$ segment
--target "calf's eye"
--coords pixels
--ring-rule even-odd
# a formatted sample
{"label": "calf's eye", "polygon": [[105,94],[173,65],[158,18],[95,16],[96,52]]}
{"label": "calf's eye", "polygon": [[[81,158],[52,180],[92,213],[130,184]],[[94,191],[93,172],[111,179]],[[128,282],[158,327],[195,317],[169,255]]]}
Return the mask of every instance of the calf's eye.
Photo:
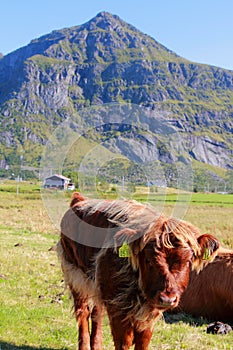
{"label": "calf's eye", "polygon": [[151,259],[147,258],[145,259],[147,266],[151,267],[152,265],[153,267],[153,263]]}

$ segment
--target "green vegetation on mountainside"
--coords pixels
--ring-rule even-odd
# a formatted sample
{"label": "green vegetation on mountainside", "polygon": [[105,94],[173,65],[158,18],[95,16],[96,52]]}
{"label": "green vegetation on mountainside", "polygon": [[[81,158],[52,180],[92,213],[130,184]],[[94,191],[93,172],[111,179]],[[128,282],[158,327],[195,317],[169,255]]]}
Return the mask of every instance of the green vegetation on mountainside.
{"label": "green vegetation on mountainside", "polygon": [[[115,102],[122,103],[126,102],[144,106],[156,111],[182,135],[191,140],[186,150],[187,155],[197,161],[228,169],[232,168],[233,121],[233,72],[216,67],[191,62],[177,55],[156,41],[120,19],[104,11],[85,24],[75,27],[55,31],[31,42],[26,48],[22,48],[0,59],[0,87],[1,149],[0,161],[4,161],[9,165],[17,165],[19,157],[23,154],[24,162],[31,166],[38,166],[44,146],[59,123],[79,113],[83,108]],[[147,120],[145,128],[156,123],[156,117],[151,121]],[[106,120],[100,120],[100,124],[106,123]],[[80,126],[85,123],[80,119]]]}

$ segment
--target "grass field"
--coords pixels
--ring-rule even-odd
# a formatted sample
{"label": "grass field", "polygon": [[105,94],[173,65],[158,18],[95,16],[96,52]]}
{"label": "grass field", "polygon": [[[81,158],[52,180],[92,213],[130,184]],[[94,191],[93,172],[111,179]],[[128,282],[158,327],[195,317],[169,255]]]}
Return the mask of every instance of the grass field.
{"label": "grass field", "polygon": [[[71,310],[72,305],[68,293],[64,291],[64,286],[56,252],[52,249],[58,240],[58,233],[54,227],[43,205],[37,186],[30,185],[20,188],[18,196],[16,196],[14,184],[0,185],[0,342],[2,350],[66,349],[71,350],[76,349],[77,341],[76,325]],[[219,336],[206,334],[207,320],[193,318],[187,315],[167,315],[161,320],[156,325],[151,345],[151,349],[175,350],[180,349],[194,350],[233,349],[233,332],[224,336]],[[201,231],[213,233],[223,242],[224,246],[233,248],[233,217],[232,213],[233,201],[233,195],[201,194],[194,194],[186,208],[185,219],[200,227]],[[113,345],[107,319],[105,319],[104,330],[104,344],[103,349],[112,350]],[[177,198],[175,194],[170,194],[164,205],[164,211],[168,213],[172,211]],[[139,200],[143,199],[143,195],[137,196]],[[159,202],[155,195],[154,202]],[[69,193],[67,199],[67,208],[69,200]]]}

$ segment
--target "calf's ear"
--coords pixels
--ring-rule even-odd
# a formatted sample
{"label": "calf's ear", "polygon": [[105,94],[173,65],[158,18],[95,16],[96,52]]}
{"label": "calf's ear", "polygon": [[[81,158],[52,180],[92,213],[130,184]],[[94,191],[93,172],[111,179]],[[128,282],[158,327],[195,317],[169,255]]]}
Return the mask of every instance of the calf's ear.
{"label": "calf's ear", "polygon": [[198,272],[203,269],[205,265],[206,265],[214,259],[217,254],[219,247],[219,242],[216,238],[209,234],[203,234],[197,238],[198,243],[200,247],[200,251],[194,262],[193,266]]}
{"label": "calf's ear", "polygon": [[140,232],[136,230],[128,228],[123,228],[116,233],[114,238],[115,244],[115,251],[118,252],[118,256],[121,257],[130,257],[131,259],[131,263],[134,270],[138,269],[139,260],[138,259],[138,255],[141,249],[141,241],[142,241]]}
{"label": "calf's ear", "polygon": [[126,243],[128,244],[136,238],[133,237],[136,237],[137,231],[133,229],[127,228],[123,228],[116,233],[114,237],[115,245],[116,246],[120,246],[124,243]]}

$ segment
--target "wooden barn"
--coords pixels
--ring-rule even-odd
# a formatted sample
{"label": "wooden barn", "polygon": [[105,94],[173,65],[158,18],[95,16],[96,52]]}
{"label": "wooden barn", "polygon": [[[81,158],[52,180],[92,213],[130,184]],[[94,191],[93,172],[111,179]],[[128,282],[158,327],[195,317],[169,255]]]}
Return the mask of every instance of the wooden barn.
{"label": "wooden barn", "polygon": [[44,188],[53,188],[65,190],[67,189],[69,184],[70,184],[70,179],[62,175],[55,174],[50,176],[45,179]]}

